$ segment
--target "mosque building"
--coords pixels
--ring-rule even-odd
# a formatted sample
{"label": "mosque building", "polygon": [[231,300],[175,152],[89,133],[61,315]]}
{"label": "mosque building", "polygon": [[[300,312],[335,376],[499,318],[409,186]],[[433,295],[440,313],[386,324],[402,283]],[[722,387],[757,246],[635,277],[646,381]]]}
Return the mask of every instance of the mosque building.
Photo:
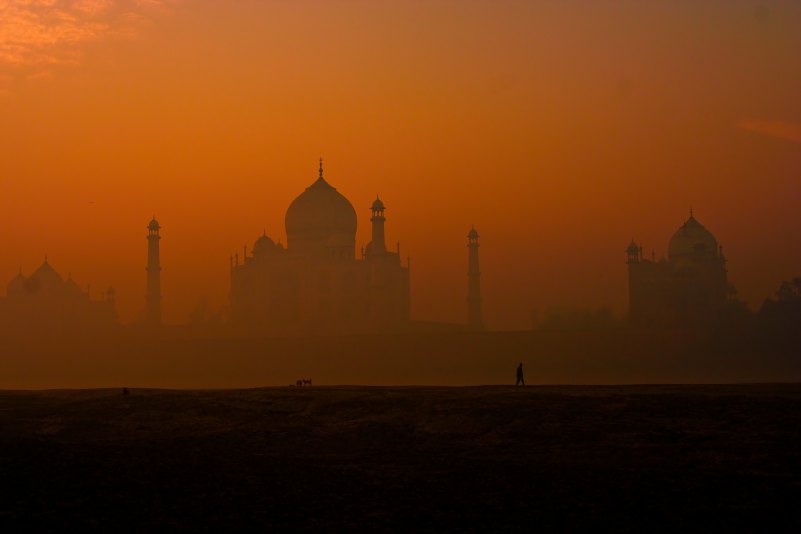
{"label": "mosque building", "polygon": [[7,285],[5,298],[0,298],[0,329],[18,333],[33,333],[40,332],[66,334],[73,334],[109,327],[117,322],[115,307],[115,292],[112,287],[103,292],[100,299],[90,299],[89,287],[84,291],[69,275],[65,280],[45,259],[44,263],[29,276],[24,276],[21,270]]}
{"label": "mosque building", "polygon": [[629,304],[632,323],[637,326],[680,326],[708,324],[716,321],[722,314],[729,298],[734,291],[727,281],[726,261],[722,250],[713,234],[697,221],[691,209],[689,218],[674,234],[669,241],[668,256],[657,261],[653,255],[650,260],[643,256],[643,247],[632,240],[626,250],[629,281]]}
{"label": "mosque building", "polygon": [[370,242],[356,255],[357,214],[352,204],[324,179],[321,159],[318,179],[291,203],[285,214],[287,247],[264,234],[255,241],[251,253],[245,247],[241,259],[238,254],[231,257],[230,274],[230,292],[231,320],[236,324],[268,332],[316,331],[337,332],[403,329],[409,324],[410,314],[409,260],[402,266],[399,243],[394,251],[387,249],[384,230],[386,208],[378,196],[371,206],[372,237]]}

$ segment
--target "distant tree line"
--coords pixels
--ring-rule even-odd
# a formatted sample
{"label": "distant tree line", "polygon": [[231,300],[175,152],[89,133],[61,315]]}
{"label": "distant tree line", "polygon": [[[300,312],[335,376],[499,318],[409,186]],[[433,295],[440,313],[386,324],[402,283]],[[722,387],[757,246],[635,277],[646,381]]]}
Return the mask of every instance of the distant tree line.
{"label": "distant tree line", "polygon": [[[728,299],[726,304],[717,317],[711,320],[708,326],[743,325],[749,324],[774,325],[781,327],[801,327],[801,276],[781,283],[773,298],[766,299],[757,312],[753,312],[744,301],[734,298],[736,291],[731,291],[732,297]],[[628,327],[629,322],[627,317],[617,316],[607,307],[592,308],[552,307],[542,313],[532,312],[532,330],[596,330]]]}
{"label": "distant tree line", "polygon": [[759,316],[763,321],[782,324],[796,324],[801,326],[801,277],[796,277],[791,280],[782,282],[775,294],[775,298],[770,298],[765,300],[758,313]]}

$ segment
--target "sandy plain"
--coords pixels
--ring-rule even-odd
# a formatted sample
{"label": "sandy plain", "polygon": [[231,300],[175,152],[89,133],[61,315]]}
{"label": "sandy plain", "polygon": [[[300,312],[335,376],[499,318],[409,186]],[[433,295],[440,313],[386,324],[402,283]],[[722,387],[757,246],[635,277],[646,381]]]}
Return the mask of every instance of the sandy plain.
{"label": "sandy plain", "polygon": [[130,531],[263,528],[302,529],[544,530],[571,531],[605,527],[621,531],[695,531],[725,528],[737,531],[800,531],[801,512],[801,385],[796,384],[724,385],[409,387],[320,386],[217,390],[170,390],[132,389],[127,397],[118,389],[23,391],[0,391],[0,528],[65,530],[96,528]]}

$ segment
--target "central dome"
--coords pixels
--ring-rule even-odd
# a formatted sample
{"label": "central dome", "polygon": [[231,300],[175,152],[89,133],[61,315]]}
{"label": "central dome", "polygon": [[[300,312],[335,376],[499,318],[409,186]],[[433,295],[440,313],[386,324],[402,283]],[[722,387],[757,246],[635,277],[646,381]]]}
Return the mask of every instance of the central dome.
{"label": "central dome", "polygon": [[691,214],[689,218],[677,231],[672,237],[669,243],[668,254],[671,260],[692,255],[717,255],[718,244],[714,236],[702,225]]}
{"label": "central dome", "polygon": [[289,250],[306,248],[311,245],[325,246],[333,241],[349,247],[355,247],[355,237],[358,217],[352,204],[323,178],[321,163],[317,180],[292,202],[287,210],[285,220]]}

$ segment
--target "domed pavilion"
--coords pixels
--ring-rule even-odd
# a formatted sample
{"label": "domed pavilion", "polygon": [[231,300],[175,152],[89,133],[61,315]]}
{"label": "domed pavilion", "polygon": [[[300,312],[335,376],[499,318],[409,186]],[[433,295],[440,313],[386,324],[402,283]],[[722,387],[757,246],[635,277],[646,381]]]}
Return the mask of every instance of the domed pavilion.
{"label": "domed pavilion", "polygon": [[663,257],[657,261],[654,254],[649,258],[643,257],[643,247],[632,240],[626,250],[629,280],[629,296],[630,316],[633,323],[640,326],[660,326],[697,325],[714,323],[721,315],[728,299],[734,291],[727,280],[726,260],[715,236],[698,221],[691,210],[689,218],[678,228],[669,241],[667,257]]}
{"label": "domed pavilion", "polygon": [[371,206],[372,238],[357,259],[356,248],[357,213],[350,201],[325,179],[321,159],[317,179],[290,203],[285,215],[287,247],[264,233],[256,239],[250,251],[246,247],[230,257],[230,300],[232,321],[248,329],[266,332],[342,332],[396,329],[404,327],[409,322],[409,267],[402,265],[399,245],[396,251],[387,251],[384,234],[384,204],[378,199]]}
{"label": "domed pavilion", "polygon": [[30,276],[23,275],[22,270],[7,283],[5,297],[0,299],[0,332],[15,335],[54,334],[71,335],[108,328],[116,324],[117,318],[115,307],[115,292],[113,288],[100,293],[100,299],[90,298],[89,288],[83,290],[69,274],[65,280],[46,259]]}

